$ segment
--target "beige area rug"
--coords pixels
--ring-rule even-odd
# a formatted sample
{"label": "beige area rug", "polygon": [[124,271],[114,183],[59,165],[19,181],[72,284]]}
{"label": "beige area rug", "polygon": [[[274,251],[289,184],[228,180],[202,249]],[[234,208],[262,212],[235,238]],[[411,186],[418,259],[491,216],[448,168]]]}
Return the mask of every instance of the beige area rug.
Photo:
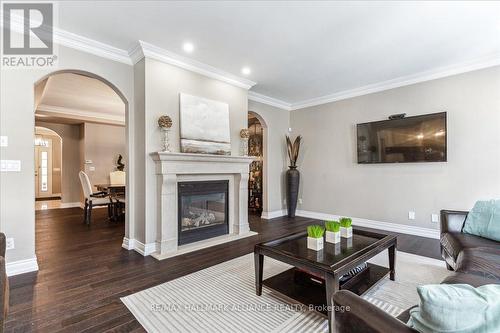
{"label": "beige area rug", "polygon": [[[328,332],[327,319],[318,313],[311,311],[290,299],[265,287],[261,296],[255,295],[253,254],[249,254],[122,298],[123,302],[145,329],[149,332],[264,332]],[[449,274],[443,261],[400,252],[398,252],[396,263],[396,281],[391,281],[387,278],[383,279],[366,294],[364,298],[395,317],[405,309],[418,303],[416,289],[418,285],[438,283]],[[266,257],[264,267],[264,279],[291,268],[291,266]],[[370,262],[388,267],[387,250],[374,257]]]}

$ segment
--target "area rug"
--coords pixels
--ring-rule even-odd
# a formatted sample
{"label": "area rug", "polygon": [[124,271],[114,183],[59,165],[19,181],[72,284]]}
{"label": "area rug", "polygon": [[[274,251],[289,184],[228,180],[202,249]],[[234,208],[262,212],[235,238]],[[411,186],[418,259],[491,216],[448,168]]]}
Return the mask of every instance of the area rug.
{"label": "area rug", "polygon": [[[121,299],[147,332],[315,332],[328,332],[328,325],[325,316],[312,311],[289,298],[269,289],[264,286],[262,296],[256,296],[255,289],[253,254],[243,256],[131,295]],[[363,296],[368,301],[395,317],[405,309],[418,303],[416,289],[418,285],[438,283],[449,274],[443,261],[410,254],[398,251],[396,263],[396,281],[391,281],[387,278],[382,280]],[[266,257],[264,267],[264,278],[283,272],[291,266]],[[388,267],[387,250],[374,257],[370,262]]]}

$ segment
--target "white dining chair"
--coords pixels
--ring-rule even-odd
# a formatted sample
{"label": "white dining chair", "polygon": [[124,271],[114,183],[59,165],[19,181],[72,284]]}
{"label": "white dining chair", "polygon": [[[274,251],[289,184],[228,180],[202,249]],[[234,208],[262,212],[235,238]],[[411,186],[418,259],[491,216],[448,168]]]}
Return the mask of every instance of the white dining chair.
{"label": "white dining chair", "polygon": [[110,198],[108,194],[104,192],[98,192],[94,193],[92,190],[92,186],[88,176],[84,171],[80,171],[79,176],[85,200],[84,211],[84,223],[90,226],[92,213],[92,208],[98,206],[107,206],[108,210],[108,217],[111,216],[112,203]]}
{"label": "white dining chair", "polygon": [[111,171],[109,175],[110,179],[110,184],[113,185],[125,185],[126,179],[126,173],[123,171],[113,171],[112,173]]}

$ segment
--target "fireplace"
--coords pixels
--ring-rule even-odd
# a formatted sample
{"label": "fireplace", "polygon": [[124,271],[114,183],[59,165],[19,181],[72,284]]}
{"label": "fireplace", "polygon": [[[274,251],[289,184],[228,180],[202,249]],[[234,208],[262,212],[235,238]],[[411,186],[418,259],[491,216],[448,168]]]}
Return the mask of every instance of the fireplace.
{"label": "fireplace", "polygon": [[178,182],[178,245],[186,244],[218,236],[224,235],[229,233],[228,222],[228,180],[219,180],[215,181],[200,181]]}

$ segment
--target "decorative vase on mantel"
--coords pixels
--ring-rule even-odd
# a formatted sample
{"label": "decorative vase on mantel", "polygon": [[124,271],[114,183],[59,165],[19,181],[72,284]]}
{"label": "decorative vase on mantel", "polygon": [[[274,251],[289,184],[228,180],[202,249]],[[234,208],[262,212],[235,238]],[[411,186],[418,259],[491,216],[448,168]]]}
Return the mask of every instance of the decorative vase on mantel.
{"label": "decorative vase on mantel", "polygon": [[246,128],[240,130],[240,156],[248,156],[248,146],[249,138],[250,134],[248,129]]}
{"label": "decorative vase on mantel", "polygon": [[300,179],[300,173],[296,164],[298,157],[300,146],[301,140],[301,136],[298,136],[295,140],[293,144],[288,136],[286,136],[288,156],[290,160],[289,170],[287,170],[286,175],[286,190],[287,212],[288,217],[293,218],[296,212],[299,189]]}
{"label": "decorative vase on mantel", "polygon": [[170,152],[169,133],[170,129],[172,126],[172,122],[171,118],[167,115],[164,115],[158,118],[158,125],[160,129],[162,132],[162,152]]}

